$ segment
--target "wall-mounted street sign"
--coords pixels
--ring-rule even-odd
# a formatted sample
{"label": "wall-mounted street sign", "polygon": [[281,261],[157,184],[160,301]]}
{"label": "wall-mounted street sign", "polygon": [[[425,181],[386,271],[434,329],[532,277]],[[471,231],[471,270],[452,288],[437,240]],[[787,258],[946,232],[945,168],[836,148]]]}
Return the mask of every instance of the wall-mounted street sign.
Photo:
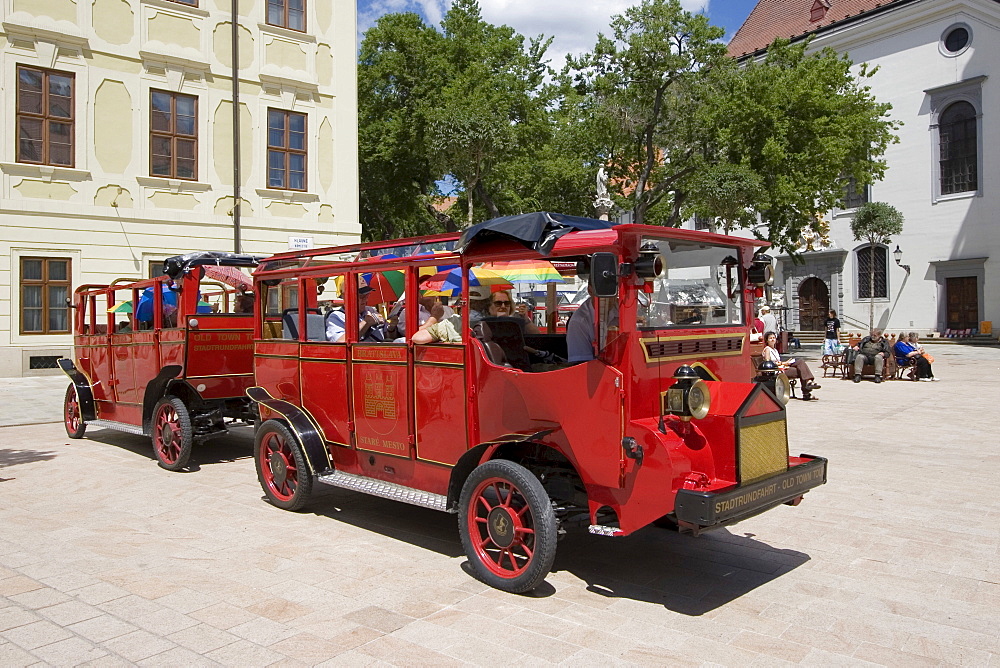
{"label": "wall-mounted street sign", "polygon": [[288,236],[288,250],[306,250],[314,248],[314,237],[297,236]]}

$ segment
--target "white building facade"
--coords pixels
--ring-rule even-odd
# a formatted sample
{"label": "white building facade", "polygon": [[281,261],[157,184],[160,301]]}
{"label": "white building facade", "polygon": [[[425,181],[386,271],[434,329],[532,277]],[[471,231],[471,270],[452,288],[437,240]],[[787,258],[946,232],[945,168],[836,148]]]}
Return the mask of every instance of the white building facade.
{"label": "white building facade", "polygon": [[194,250],[235,250],[237,182],[239,186],[240,251],[265,255],[289,249],[290,244],[324,246],[359,240],[358,208],[356,61],[356,8],[353,0],[240,0],[238,12],[238,122],[233,112],[233,19],[230,0],[4,0],[0,5],[0,57],[3,117],[0,123],[0,377],[47,373],[55,359],[72,351],[71,318],[64,301],[78,285],[152,275],[165,257]]}
{"label": "white building facade", "polygon": [[[876,265],[875,324],[883,329],[943,333],[949,330],[975,333],[986,320],[1000,325],[1000,292],[987,287],[1000,284],[1000,182],[1000,34],[1000,2],[993,0],[788,0],[778,16],[775,2],[762,0],[730,44],[730,54],[752,53],[778,36],[814,34],[811,49],[831,48],[852,58],[856,73],[862,63],[880,68],[867,82],[878,101],[892,104],[891,117],[904,123],[898,133],[900,141],[888,148],[886,177],[863,192],[852,192],[844,208],[827,213],[829,243],[813,240],[813,249],[804,251],[805,264],[794,264],[789,257],[780,258],[778,283],[784,290],[789,330],[818,330],[827,309],[838,310],[847,329],[863,329],[869,321],[869,265]],[[857,203],[883,200],[900,210],[905,218],[904,233],[875,248],[854,239],[849,226]],[[788,7],[805,17],[805,28],[788,24]],[[893,256],[897,245],[902,255],[898,264]]]}

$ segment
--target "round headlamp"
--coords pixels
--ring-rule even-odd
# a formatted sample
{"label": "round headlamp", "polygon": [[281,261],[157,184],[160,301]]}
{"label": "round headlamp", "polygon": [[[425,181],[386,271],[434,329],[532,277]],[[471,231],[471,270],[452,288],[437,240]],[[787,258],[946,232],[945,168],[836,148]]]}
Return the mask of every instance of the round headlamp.
{"label": "round headlamp", "polygon": [[753,381],[764,384],[778,400],[782,405],[786,405],[791,397],[791,389],[790,382],[787,376],[781,372],[777,364],[771,361],[763,361],[758,368],[758,374]]}
{"label": "round headlamp", "polygon": [[705,381],[700,378],[691,366],[681,365],[675,372],[674,377],[677,381],[664,393],[665,397],[663,412],[677,416],[686,421],[705,418],[709,411],[711,402],[709,389]]}

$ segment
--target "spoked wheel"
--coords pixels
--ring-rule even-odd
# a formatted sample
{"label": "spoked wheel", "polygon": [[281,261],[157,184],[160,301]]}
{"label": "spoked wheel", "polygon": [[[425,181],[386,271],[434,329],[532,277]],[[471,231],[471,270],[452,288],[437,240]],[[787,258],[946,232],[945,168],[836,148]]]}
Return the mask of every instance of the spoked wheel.
{"label": "spoked wheel", "polygon": [[83,437],[86,430],[86,425],[83,421],[79,403],[78,395],[75,386],[71,383],[68,387],[65,395],[64,404],[64,424],[68,437],[74,439],[78,439]]}
{"label": "spoked wheel", "polygon": [[189,413],[183,401],[177,397],[167,396],[160,400],[154,409],[152,424],[152,439],[154,453],[160,466],[171,471],[181,471],[187,464],[191,454],[193,441],[192,428]]}
{"label": "spoked wheel", "polygon": [[462,543],[476,576],[490,586],[513,593],[527,592],[542,582],[551,569],[555,554],[557,538],[557,521],[548,496],[538,479],[525,467],[507,460],[492,460],[475,469],[463,486],[459,507],[459,526]]}
{"label": "spoked wheel", "polygon": [[280,508],[292,511],[301,509],[307,502],[311,494],[313,481],[307,467],[304,454],[298,441],[282,423],[276,420],[267,420],[257,429],[255,447],[255,462],[259,481],[270,503]]}

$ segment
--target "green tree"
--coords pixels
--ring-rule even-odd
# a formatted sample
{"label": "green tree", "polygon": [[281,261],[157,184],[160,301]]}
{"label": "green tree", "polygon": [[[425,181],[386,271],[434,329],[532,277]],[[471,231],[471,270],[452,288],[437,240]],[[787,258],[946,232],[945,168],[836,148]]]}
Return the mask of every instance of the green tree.
{"label": "green tree", "polygon": [[686,183],[689,194],[685,210],[688,215],[717,218],[721,221],[723,233],[728,235],[736,228],[751,226],[756,220],[756,212],[752,207],[758,202],[763,190],[763,181],[757,173],[743,165],[719,164],[707,166],[694,174]]}
{"label": "green tree", "polygon": [[702,82],[713,65],[725,60],[725,46],[719,42],[725,31],[709,24],[707,17],[685,11],[678,0],[644,0],[611,20],[611,37],[600,34],[593,52],[571,62],[579,90],[594,97],[589,120],[598,139],[600,157],[608,162],[610,179],[620,203],[631,209],[635,223],[649,222],[649,210],[664,200],[674,204],[667,223],[679,224],[682,199],[677,196],[677,187],[683,178],[695,172],[698,167],[707,128],[694,122],[697,108],[704,102]]}
{"label": "green tree", "polygon": [[433,100],[448,71],[443,54],[443,36],[414,13],[385,14],[365,35],[360,48],[358,70],[360,208],[364,239],[373,240],[421,234],[442,229],[432,204],[437,193],[436,182],[440,176],[433,166],[429,149],[429,139]]}
{"label": "green tree", "polygon": [[834,207],[842,196],[843,176],[853,176],[859,184],[869,184],[883,177],[886,165],[882,157],[888,145],[898,140],[894,133],[898,126],[889,116],[891,105],[877,102],[864,80],[872,73],[862,65],[857,79],[851,74],[852,61],[827,48],[807,55],[807,42],[792,45],[784,40],[775,40],[762,61],[746,61],[738,67],[716,67],[710,75],[711,103],[699,110],[701,122],[714,129],[715,134],[708,159],[749,168],[762,179],[763,187],[754,205],[767,231],[762,236],[790,253],[801,233],[819,215]]}
{"label": "green tree", "polygon": [[869,264],[869,286],[870,308],[869,329],[874,329],[874,290],[875,272],[874,251],[877,244],[889,244],[890,237],[902,233],[904,218],[900,211],[888,203],[882,202],[867,202],[858,208],[851,222],[851,229],[855,240],[868,242],[870,251]]}

